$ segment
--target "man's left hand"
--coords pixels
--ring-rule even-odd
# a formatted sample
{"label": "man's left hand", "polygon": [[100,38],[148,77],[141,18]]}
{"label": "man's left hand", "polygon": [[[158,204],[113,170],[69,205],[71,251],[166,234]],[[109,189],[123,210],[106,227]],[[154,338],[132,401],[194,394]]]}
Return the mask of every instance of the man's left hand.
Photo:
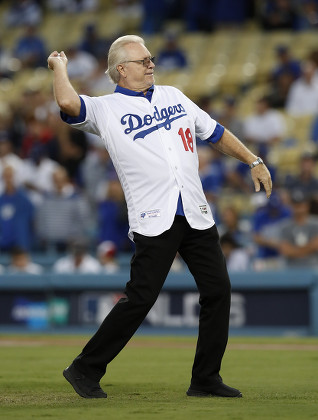
{"label": "man's left hand", "polygon": [[268,199],[270,197],[272,190],[272,182],[270,173],[265,164],[260,164],[251,169],[251,173],[252,179],[254,183],[256,193],[260,191],[260,184],[264,184],[263,185]]}

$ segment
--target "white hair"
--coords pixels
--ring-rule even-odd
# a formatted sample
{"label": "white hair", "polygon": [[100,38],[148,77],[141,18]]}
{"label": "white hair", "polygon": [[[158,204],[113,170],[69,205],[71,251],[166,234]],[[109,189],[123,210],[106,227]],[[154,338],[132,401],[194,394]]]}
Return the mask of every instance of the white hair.
{"label": "white hair", "polygon": [[120,74],[117,69],[117,66],[122,63],[127,59],[127,53],[124,46],[131,43],[136,43],[140,44],[145,45],[144,39],[136,35],[127,35],[118,38],[114,41],[110,47],[108,54],[108,68],[106,72],[112,81],[116,84],[118,83],[120,78]]}

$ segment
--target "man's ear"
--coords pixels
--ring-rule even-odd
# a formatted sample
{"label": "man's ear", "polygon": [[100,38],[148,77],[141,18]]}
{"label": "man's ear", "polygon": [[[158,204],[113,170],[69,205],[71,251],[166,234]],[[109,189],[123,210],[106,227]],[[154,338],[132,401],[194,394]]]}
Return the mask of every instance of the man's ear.
{"label": "man's ear", "polygon": [[126,73],[125,68],[122,64],[119,64],[117,67],[117,71],[119,72],[122,77],[126,77]]}

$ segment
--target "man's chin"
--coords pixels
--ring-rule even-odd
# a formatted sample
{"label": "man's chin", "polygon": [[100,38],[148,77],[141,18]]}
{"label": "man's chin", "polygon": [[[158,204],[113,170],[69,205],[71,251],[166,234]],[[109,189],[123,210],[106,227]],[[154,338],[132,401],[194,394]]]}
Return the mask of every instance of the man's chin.
{"label": "man's chin", "polygon": [[153,75],[151,75],[149,76],[148,77],[149,88],[151,86],[155,83],[155,79]]}

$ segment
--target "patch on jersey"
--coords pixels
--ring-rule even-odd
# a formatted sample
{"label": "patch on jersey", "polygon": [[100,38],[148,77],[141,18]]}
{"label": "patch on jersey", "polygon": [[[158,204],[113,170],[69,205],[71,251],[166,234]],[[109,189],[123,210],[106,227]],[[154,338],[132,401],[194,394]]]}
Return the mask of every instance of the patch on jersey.
{"label": "patch on jersey", "polygon": [[140,218],[143,219],[149,218],[160,217],[160,209],[154,209],[156,210],[152,210],[141,212],[140,214]]}
{"label": "patch on jersey", "polygon": [[[187,115],[187,114],[184,108],[180,103],[176,105],[167,107],[160,110],[155,106],[153,115],[147,114],[142,117],[136,114],[125,114],[121,119],[121,124],[124,125],[128,124],[128,127],[124,131],[125,134],[129,134],[134,131],[141,130],[133,136],[134,141],[139,138],[143,138],[150,133],[163,127],[167,130],[171,130],[171,123],[174,121]],[[146,126],[150,126],[154,120],[160,123],[146,129],[140,130],[142,128]]]}
{"label": "patch on jersey", "polygon": [[200,210],[202,214],[208,214],[208,207],[205,203],[205,205],[199,205]]}

